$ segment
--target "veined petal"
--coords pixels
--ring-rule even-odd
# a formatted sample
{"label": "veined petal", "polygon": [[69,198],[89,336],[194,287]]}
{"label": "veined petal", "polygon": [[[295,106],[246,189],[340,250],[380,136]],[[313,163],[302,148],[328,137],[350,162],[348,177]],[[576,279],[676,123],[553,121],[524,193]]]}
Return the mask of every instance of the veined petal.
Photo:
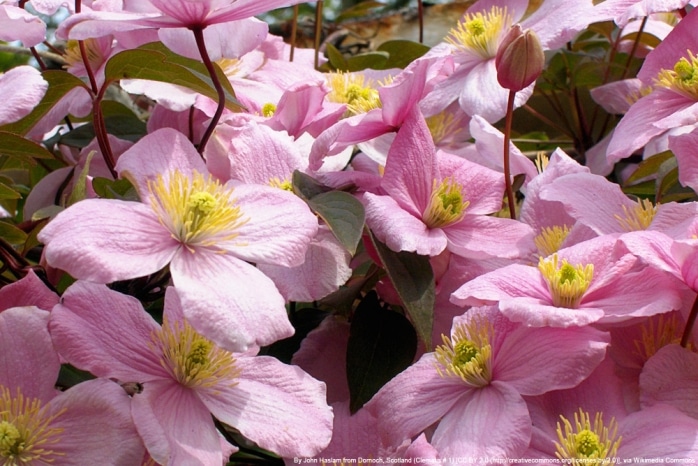
{"label": "veined petal", "polygon": [[[30,113],[42,99],[49,85],[35,68],[28,66],[19,66],[0,75],[0,88],[5,96],[0,113],[0,126],[18,120]],[[6,31],[2,16],[2,11],[0,8],[0,31]],[[21,10],[25,14],[33,17],[45,28],[43,22],[35,16]],[[0,37],[5,40],[16,40],[17,36],[13,35],[9,38]],[[43,41],[43,33],[38,42]],[[37,44],[24,44],[28,47]],[[16,8],[6,6],[4,8]]]}
{"label": "veined petal", "polygon": [[128,382],[140,383],[151,380],[170,377],[162,367],[157,356],[149,346],[153,335],[160,327],[155,320],[146,313],[138,300],[109,289],[105,286],[84,281],[78,281],[66,290],[62,298],[62,302],[52,310],[49,325],[55,346],[62,356],[73,365],[83,370],[87,370],[99,377],[113,377],[123,383]]}
{"label": "veined petal", "polygon": [[41,309],[49,311],[58,303],[59,297],[55,292],[51,290],[39,279],[34,271],[30,269],[25,277],[0,289],[0,311],[13,307],[28,306],[35,306]]}
{"label": "veined petal", "polygon": [[496,257],[507,258],[524,257],[535,250],[533,230],[528,225],[515,220],[468,214],[461,222],[443,228],[448,240],[448,249],[454,253],[466,257],[473,258]]}
{"label": "veined petal", "polygon": [[106,283],[143,276],[159,271],[169,262],[179,246],[158,221],[151,209],[141,203],[106,199],[87,199],[75,204],[58,215],[39,233],[39,240],[45,244],[44,254],[49,265],[66,271],[76,278]]}
{"label": "veined petal", "polygon": [[257,356],[252,358],[240,357],[236,360],[236,366],[241,372],[234,387],[220,386],[197,391],[198,396],[217,418],[240,431],[243,435],[262,447],[285,457],[297,456],[306,457],[314,456],[328,445],[332,430],[332,411],[326,402],[325,384],[316,380],[297,367],[286,365],[271,357]]}
{"label": "veined petal", "polygon": [[202,251],[192,253],[184,249],[181,254],[174,258],[170,266],[173,281],[180,297],[185,317],[200,334],[222,347],[231,351],[242,352],[252,345],[264,346],[292,335],[294,330],[287,317],[284,300],[271,280],[253,266],[233,256]]}

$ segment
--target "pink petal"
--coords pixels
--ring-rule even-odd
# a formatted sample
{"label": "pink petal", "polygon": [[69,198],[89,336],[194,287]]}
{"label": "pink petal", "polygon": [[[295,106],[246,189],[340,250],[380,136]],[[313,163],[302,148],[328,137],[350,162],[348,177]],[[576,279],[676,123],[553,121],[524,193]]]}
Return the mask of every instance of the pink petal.
{"label": "pink petal", "polygon": [[[0,40],[11,42],[19,39],[25,47],[32,47],[37,45],[45,39],[46,33],[46,26],[40,18],[26,11],[22,8],[6,4],[0,6]],[[14,94],[8,94],[9,97]]]}
{"label": "pink petal", "polygon": [[452,294],[451,302],[463,306],[469,305],[474,306],[494,303],[510,298],[525,297],[530,298],[533,302],[550,303],[550,292],[541,280],[540,272],[536,268],[518,264],[514,264],[500,269],[494,272],[477,277],[466,283]]}
{"label": "pink petal", "polygon": [[221,385],[197,391],[198,396],[217,418],[240,431],[243,435],[262,447],[285,457],[297,456],[308,457],[314,456],[328,445],[332,430],[332,411],[326,402],[325,384],[314,379],[297,367],[286,365],[271,357],[258,356],[254,357],[240,357],[237,361],[237,367],[242,371],[234,387]]}
{"label": "pink petal", "polygon": [[698,355],[676,344],[671,344],[662,348],[646,362],[640,377],[641,402],[644,407],[660,404],[666,404],[671,405],[698,420]]}
{"label": "pink petal", "polygon": [[[623,436],[618,452],[618,456],[629,458],[639,457],[646,458],[661,458],[682,459],[689,463],[698,457],[698,443],[696,439],[698,435],[698,420],[687,416],[671,406],[663,405],[658,405],[632,413],[626,418],[619,422],[619,434]],[[664,464],[673,464],[669,461]]]}
{"label": "pink petal", "polygon": [[51,400],[56,394],[55,386],[60,368],[59,358],[54,348],[47,328],[49,313],[32,306],[11,308],[0,312],[0,385],[10,389],[14,395],[16,388],[20,388],[25,396],[31,398],[37,398],[44,402]]}
{"label": "pink petal", "polygon": [[485,457],[494,459],[517,458],[528,445],[531,435],[531,422],[526,404],[520,394],[506,383],[494,382],[489,386],[474,390],[466,397],[461,398],[442,419],[434,434],[431,442],[442,457]]}
{"label": "pink petal", "polygon": [[162,226],[151,209],[142,203],[105,199],[86,199],[63,211],[44,227],[37,238],[45,244],[44,254],[49,265],[66,271],[76,278],[106,283],[143,276],[159,271],[170,261],[179,245]]}
{"label": "pink petal", "polygon": [[60,394],[49,403],[50,411],[55,414],[61,413],[49,427],[62,429],[58,443],[49,447],[61,454],[58,464],[81,466],[88,464],[104,464],[106,458],[111,465],[130,466],[141,464],[145,451],[143,444],[135,429],[130,412],[131,399],[121,387],[115,383],[104,379],[98,379],[83,382]]}
{"label": "pink petal", "polygon": [[669,147],[675,155],[680,168],[679,173],[679,180],[682,185],[690,187],[694,189],[698,189],[698,162],[696,159],[694,150],[696,146],[696,141],[698,138],[698,131],[694,131],[678,136],[669,137]]}
{"label": "pink petal", "polygon": [[43,281],[39,279],[34,271],[30,269],[25,277],[0,289],[0,312],[11,307],[28,306],[35,306],[41,309],[49,311],[58,303],[59,298],[56,292],[49,289]]}
{"label": "pink petal", "polygon": [[[48,87],[48,83],[44,80],[39,71],[32,67],[28,66],[18,66],[0,75],[0,90],[4,96],[3,100],[3,104],[0,110],[0,125],[2,125],[19,120],[28,114],[36,107],[43,97]],[[3,11],[0,6],[0,24],[2,24],[1,14]],[[13,34],[11,38],[5,40],[15,40],[16,38]],[[5,30],[4,26],[0,26],[0,31]],[[36,19],[43,24],[38,18],[30,15]],[[7,6],[4,8],[16,8]],[[43,41],[43,37],[38,42]]]}
{"label": "pink petal", "polygon": [[194,391],[185,388],[173,381],[160,380],[144,384],[143,392],[135,395],[132,400],[132,412],[133,419],[149,453],[158,463],[167,465],[194,464],[219,465],[224,463],[223,453],[219,436],[209,411],[201,402]]}
{"label": "pink petal", "polygon": [[181,255],[176,256],[170,266],[173,281],[180,297],[185,317],[197,331],[218,345],[229,350],[242,352],[252,345],[268,345],[280,339],[291,336],[294,332],[286,314],[285,302],[271,280],[250,264],[231,256],[202,251],[194,253],[183,251]]}
{"label": "pink petal", "polygon": [[122,382],[140,382],[169,377],[168,373],[162,368],[159,361],[160,355],[154,353],[150,346],[153,334],[161,328],[145,311],[137,299],[111,290],[105,286],[83,281],[78,281],[67,289],[60,304],[51,312],[50,329],[56,348],[67,361],[79,368],[90,372],[99,377],[113,377]]}
{"label": "pink petal", "polygon": [[444,231],[448,239],[448,249],[453,253],[466,257],[474,258],[497,257],[507,258],[524,257],[536,249],[533,240],[533,230],[527,225],[516,220],[478,215],[471,215],[467,214],[461,222],[445,227]]}

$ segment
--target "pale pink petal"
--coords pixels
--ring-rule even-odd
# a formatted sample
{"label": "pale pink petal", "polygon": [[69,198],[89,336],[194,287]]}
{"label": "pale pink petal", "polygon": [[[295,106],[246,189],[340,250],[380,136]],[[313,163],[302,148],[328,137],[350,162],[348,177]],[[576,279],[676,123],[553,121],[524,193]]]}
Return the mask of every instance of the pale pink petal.
{"label": "pale pink petal", "polygon": [[402,209],[392,197],[374,195],[367,192],[363,197],[365,209],[366,223],[377,238],[395,252],[404,251],[415,252],[421,255],[435,256],[445,250],[447,245],[447,237],[443,229],[430,229],[420,219]]}
{"label": "pale pink petal", "polygon": [[237,429],[247,438],[264,448],[286,457],[296,456],[307,457],[314,456],[327,446],[331,438],[332,424],[332,411],[326,402],[325,384],[314,379],[297,367],[286,365],[271,357],[238,357],[236,366],[241,372],[234,387],[220,385],[196,391],[199,397],[217,419]]}
{"label": "pale pink petal", "polygon": [[[253,18],[249,18],[230,22],[211,25],[203,30],[204,41],[209,58],[214,61],[224,58],[238,58],[256,48],[264,39],[268,31],[268,24]],[[193,32],[185,28],[165,28],[158,31],[159,38],[169,49],[178,54],[197,60],[201,60],[201,55],[196,44]]]}
{"label": "pale pink petal", "polygon": [[466,283],[452,294],[451,302],[463,306],[469,305],[474,306],[494,303],[511,298],[524,297],[530,298],[532,303],[549,304],[551,299],[549,290],[541,278],[540,273],[536,268],[517,264],[498,269],[496,274],[492,273],[480,276]]}
{"label": "pale pink petal", "polygon": [[574,387],[587,377],[604,358],[610,339],[608,334],[587,326],[563,329],[553,328],[534,328],[519,326],[507,335],[495,356],[493,371],[497,380],[506,382],[523,395],[538,395],[549,391]]}
{"label": "pale pink petal", "polygon": [[0,385],[10,389],[14,395],[16,388],[20,388],[26,397],[36,398],[44,402],[48,401],[56,395],[55,386],[60,368],[59,358],[54,348],[47,328],[49,312],[31,306],[10,308],[0,313]]}
{"label": "pale pink petal", "polygon": [[0,6],[0,40],[11,42],[19,39],[25,47],[33,47],[41,43],[46,38],[46,25],[40,18],[28,12],[22,8],[6,4]]}
{"label": "pale pink petal", "polygon": [[448,250],[464,257],[476,258],[495,257],[510,258],[526,256],[536,249],[533,240],[533,231],[530,226],[516,220],[478,215],[467,215],[461,222],[445,227],[443,230],[448,238]]}
{"label": "pale pink petal", "polygon": [[216,465],[225,464],[220,439],[209,410],[200,401],[193,390],[189,390],[170,380],[160,380],[144,384],[142,393],[135,394],[132,400],[132,416],[139,434],[142,438],[149,453],[160,464],[174,466],[187,464]]}
{"label": "pale pink petal", "polygon": [[395,377],[380,389],[378,393],[363,407],[375,416],[379,423],[379,428],[383,441],[390,445],[399,445],[406,439],[414,437],[439,420],[448,413],[464,398],[470,397],[475,390],[457,378],[440,376],[436,370],[436,362],[433,353],[427,353],[417,362]]}
{"label": "pale pink petal", "polygon": [[576,309],[572,309],[556,307],[551,304],[540,302],[530,299],[502,299],[499,304],[500,311],[514,322],[521,322],[528,326],[539,327],[545,326],[566,328],[573,326],[584,326],[598,321],[603,318],[605,314],[603,309],[588,307]]}
{"label": "pale pink petal", "polygon": [[680,460],[679,464],[693,463],[698,456],[698,421],[667,405],[656,405],[628,415],[625,419],[619,422],[619,434],[623,437],[618,452],[618,456],[626,458],[666,458],[665,464],[675,464],[667,459]]}
{"label": "pale pink petal", "polygon": [[245,223],[235,229],[236,236],[233,240],[219,242],[218,246],[247,261],[257,263],[267,263],[288,266],[300,265],[304,259],[309,243],[318,231],[318,221],[305,202],[291,192],[269,186],[246,184],[235,185],[232,195],[240,209]]}
{"label": "pale pink petal", "polygon": [[134,298],[109,289],[105,286],[84,281],[78,281],[66,290],[59,305],[51,312],[50,329],[54,344],[61,355],[74,366],[90,372],[99,377],[113,377],[122,382],[140,382],[169,377],[159,360],[159,355],[155,354],[150,346],[154,335],[160,328],[156,321],[145,312],[140,302]]}
{"label": "pale pink petal", "polygon": [[[0,108],[0,125],[16,121],[27,115],[36,107],[43,97],[48,87],[48,83],[44,80],[39,71],[32,67],[28,66],[18,66],[0,75],[0,90],[3,96],[3,104]],[[0,26],[0,31],[4,30],[4,26]],[[13,37],[5,40],[13,40],[17,38]],[[3,11],[0,6],[0,15]],[[35,17],[43,26],[42,22]],[[39,41],[43,41],[43,36]],[[0,24],[2,20],[0,16]]]}
{"label": "pale pink petal", "polygon": [[287,301],[310,302],[321,299],[340,288],[352,276],[352,269],[348,266],[352,256],[338,241],[332,232],[326,227],[321,226],[316,236],[310,244],[303,263],[295,267],[286,267],[269,264],[259,264],[257,268],[272,279],[281,293]]}
{"label": "pale pink petal", "polygon": [[500,211],[505,188],[505,183],[501,173],[485,167],[480,164],[446,152],[438,151],[437,156],[439,175],[441,179],[451,178],[461,186],[464,198],[469,202],[466,212],[470,214],[489,214]]}
{"label": "pale pink petal", "polygon": [[43,228],[38,237],[45,245],[44,254],[49,265],[66,271],[76,278],[106,283],[143,276],[159,271],[168,263],[180,246],[161,225],[151,209],[142,203],[105,199],[87,199],[73,205],[59,214]]}
{"label": "pale pink petal", "polygon": [[185,317],[197,331],[221,347],[234,351],[244,351],[251,345],[268,345],[277,340],[291,336],[294,331],[286,314],[285,303],[272,281],[253,266],[235,257],[202,251],[191,253],[185,250],[173,259],[170,268],[174,284],[181,299]]}
{"label": "pale pink petal", "polygon": [[692,417],[698,420],[698,357],[695,353],[676,344],[671,344],[662,348],[646,362],[640,376],[640,389],[642,405],[646,407],[664,403],[671,405]]}
{"label": "pale pink petal", "polygon": [[442,457],[464,457],[500,459],[518,457],[528,445],[531,435],[531,422],[526,404],[520,394],[512,387],[506,383],[494,382],[488,386],[471,391],[467,397],[462,397],[442,419],[434,434],[431,442]]}
{"label": "pale pink petal", "polygon": [[41,309],[49,311],[58,303],[59,298],[56,292],[49,289],[43,281],[37,277],[36,273],[31,268],[25,277],[0,289],[0,312],[11,307],[28,306],[35,306]]}
{"label": "pale pink petal", "polygon": [[[189,114],[189,110],[196,102],[197,93],[185,87],[173,84],[169,82],[161,82],[137,79],[124,79],[120,81],[120,86],[129,93],[138,95],[141,94],[153,100],[162,106],[170,110],[180,112],[186,111],[188,118]],[[153,126],[157,120],[148,122],[149,128]]]}
{"label": "pale pink petal", "polygon": [[140,464],[145,452],[143,444],[135,429],[130,411],[131,399],[119,385],[109,380],[99,379],[83,382],[60,394],[49,403],[50,413],[59,415],[49,426],[61,430],[58,443],[50,446],[59,456],[55,464],[81,466],[88,464],[104,464],[106,458],[111,465],[130,466]]}
{"label": "pale pink petal", "polygon": [[590,94],[594,101],[602,107],[607,112],[611,114],[624,114],[629,110],[632,101],[631,97],[639,95],[643,85],[642,81],[636,78],[632,78],[613,82],[596,87],[590,90]]}
{"label": "pale pink petal", "polygon": [[679,168],[679,180],[682,185],[690,187],[694,189],[698,189],[698,159],[695,155],[695,149],[698,138],[698,131],[694,131],[680,136],[669,137],[669,147],[675,155]]}
{"label": "pale pink petal", "polygon": [[368,458],[375,457],[380,450],[380,438],[375,434],[376,420],[366,409],[360,409],[352,415],[349,409],[349,402],[347,398],[347,401],[334,403],[332,406],[334,417],[331,443],[317,455],[322,458],[340,458],[344,457],[359,458]]}

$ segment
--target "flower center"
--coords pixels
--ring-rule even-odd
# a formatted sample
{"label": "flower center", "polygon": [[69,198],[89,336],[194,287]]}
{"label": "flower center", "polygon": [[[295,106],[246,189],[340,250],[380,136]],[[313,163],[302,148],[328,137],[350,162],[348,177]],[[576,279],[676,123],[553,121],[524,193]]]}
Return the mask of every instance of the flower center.
{"label": "flower center", "polygon": [[481,319],[473,319],[470,323],[456,327],[451,338],[442,335],[443,345],[439,345],[435,350],[435,357],[437,362],[436,369],[440,377],[458,377],[466,383],[475,387],[482,387],[488,385],[491,380],[491,356],[492,350],[489,341],[493,332],[491,324]]}
{"label": "flower center", "polygon": [[459,50],[474,52],[485,60],[496,56],[497,50],[503,33],[509,30],[513,22],[512,16],[508,15],[506,7],[502,8],[496,6],[491,8],[489,12],[467,13],[457,26],[451,30],[445,40]]}
{"label": "flower center", "polygon": [[156,181],[148,180],[148,186],[151,197],[151,206],[157,215],[161,224],[170,231],[172,237],[187,247],[190,251],[194,251],[194,246],[213,247],[219,242],[232,240],[237,236],[236,229],[244,224],[248,220],[241,220],[242,215],[239,208],[231,197],[232,191],[210,177],[206,178],[195,170],[190,178],[177,170],[172,173],[167,181],[159,174]]}
{"label": "flower center", "polygon": [[264,104],[261,110],[264,117],[269,118],[273,116],[275,114],[277,107],[275,104],[271,103],[268,103]]}
{"label": "flower center", "polygon": [[668,88],[693,100],[698,100],[698,58],[689,50],[689,58],[682,57],[674,66],[672,70],[662,69],[655,80],[655,85],[661,87]]}
{"label": "flower center", "polygon": [[592,264],[573,266],[563,259],[561,266],[556,252],[549,258],[540,258],[538,267],[543,277],[548,284],[548,288],[551,294],[553,305],[557,307],[561,307],[573,309],[577,307],[592,281],[594,268]]}
{"label": "flower center", "polygon": [[[82,54],[79,48],[79,42],[76,40],[69,40],[66,45],[65,54],[64,56],[66,63],[63,68],[73,71],[80,69],[80,76],[86,76],[84,69],[84,62]],[[103,53],[98,39],[91,38],[83,41],[84,47],[87,53],[87,58],[92,70],[98,70],[105,60],[105,57]]]}
{"label": "flower center", "polygon": [[48,414],[46,408],[41,406],[41,401],[37,399],[26,399],[18,388],[14,398],[8,388],[0,385],[0,463],[7,465],[14,465],[38,463],[53,463],[62,453],[52,450],[51,446],[58,443],[63,429],[50,427],[54,420],[66,411],[62,410],[52,415]]}
{"label": "flower center", "polygon": [[330,102],[341,103],[348,105],[344,117],[365,113],[375,108],[381,108],[381,103],[378,92],[375,88],[378,84],[366,79],[362,74],[350,74],[340,72],[329,74],[327,80],[328,84],[331,89],[327,97]]}
{"label": "flower center", "polygon": [[291,181],[287,179],[282,180],[278,177],[274,177],[269,180],[269,185],[286,191],[293,192],[293,186]]}
{"label": "flower center", "polygon": [[541,233],[535,237],[534,241],[540,256],[545,257],[549,256],[556,252],[560,249],[562,244],[568,235],[570,230],[566,225],[560,226],[546,227],[542,228]]}
{"label": "flower center", "polygon": [[670,344],[679,344],[682,336],[682,328],[675,313],[670,317],[665,319],[665,316],[660,314],[658,317],[647,319],[643,324],[641,329],[642,333],[641,339],[634,341],[636,352],[643,361],[647,361],[658,351],[663,347]]}
{"label": "flower center", "polygon": [[616,214],[615,217],[624,231],[635,231],[646,230],[650,225],[657,211],[658,207],[653,204],[649,199],[641,199],[630,209],[625,206],[622,206],[625,217]]}
{"label": "flower center", "polygon": [[574,428],[570,421],[560,415],[562,425],[557,422],[557,433],[559,442],[555,442],[556,446],[556,456],[560,459],[574,460],[567,463],[576,466],[588,465],[601,466],[611,465],[612,457],[617,456],[617,451],[621,441],[621,436],[616,439],[617,431],[617,423],[613,417],[608,426],[604,425],[602,413],[597,413],[593,425],[589,414],[581,409],[574,416],[575,423]]}
{"label": "flower center", "polygon": [[427,126],[432,136],[433,141],[437,145],[439,145],[446,140],[453,139],[453,135],[462,132],[462,127],[458,123],[454,115],[449,112],[442,112],[427,118],[426,119]]}
{"label": "flower center", "polygon": [[437,185],[437,181],[434,180],[428,207],[423,214],[422,219],[425,224],[430,228],[441,228],[459,222],[464,216],[469,203],[463,197],[462,186],[450,178],[446,178]]}
{"label": "flower center", "polygon": [[223,58],[214,62],[220,67],[223,72],[229,79],[237,77],[240,78],[244,77],[240,60],[235,58]]}
{"label": "flower center", "polygon": [[236,384],[235,380],[240,373],[235,364],[235,359],[232,353],[216,346],[214,343],[197,333],[188,322],[171,322],[165,319],[162,328],[153,334],[151,338],[151,348],[162,353],[161,365],[182,385],[190,388],[203,387],[210,388],[221,384],[232,386]]}

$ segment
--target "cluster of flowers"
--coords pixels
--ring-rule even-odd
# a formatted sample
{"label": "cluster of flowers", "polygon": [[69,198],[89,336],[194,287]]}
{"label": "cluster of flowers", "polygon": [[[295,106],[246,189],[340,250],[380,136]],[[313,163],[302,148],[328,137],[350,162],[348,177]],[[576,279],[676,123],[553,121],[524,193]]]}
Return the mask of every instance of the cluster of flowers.
{"label": "cluster of flowers", "polygon": [[[698,312],[698,165],[694,150],[698,142],[698,15],[689,1],[481,0],[472,4],[444,40],[402,68],[340,72],[318,71],[314,50],[292,49],[253,16],[298,2],[294,0],[7,0],[0,2],[0,40],[21,42],[44,65],[36,46],[46,39],[46,26],[35,12],[51,15],[63,7],[70,11],[55,35],[66,42],[63,71],[18,66],[0,76],[0,152],[7,155],[1,180],[5,231],[26,233],[0,243],[0,464],[216,465],[264,459],[292,463],[295,458],[419,459],[458,462],[470,458],[606,465],[623,458],[658,458],[663,462],[698,459],[698,357],[692,327]],[[557,149],[532,158],[511,142],[512,108],[527,106],[543,68],[578,38],[601,25],[614,25],[609,51],[643,64],[636,78],[602,83],[590,95],[610,114],[624,114],[618,125],[582,155]],[[620,187],[630,176],[656,186],[668,171],[685,187],[673,193],[659,188],[635,201]],[[300,333],[298,305],[321,312],[322,321],[298,336],[292,358],[285,362],[270,349]],[[623,161],[642,152],[646,160],[639,165]],[[492,125],[507,117],[504,132]]]}

